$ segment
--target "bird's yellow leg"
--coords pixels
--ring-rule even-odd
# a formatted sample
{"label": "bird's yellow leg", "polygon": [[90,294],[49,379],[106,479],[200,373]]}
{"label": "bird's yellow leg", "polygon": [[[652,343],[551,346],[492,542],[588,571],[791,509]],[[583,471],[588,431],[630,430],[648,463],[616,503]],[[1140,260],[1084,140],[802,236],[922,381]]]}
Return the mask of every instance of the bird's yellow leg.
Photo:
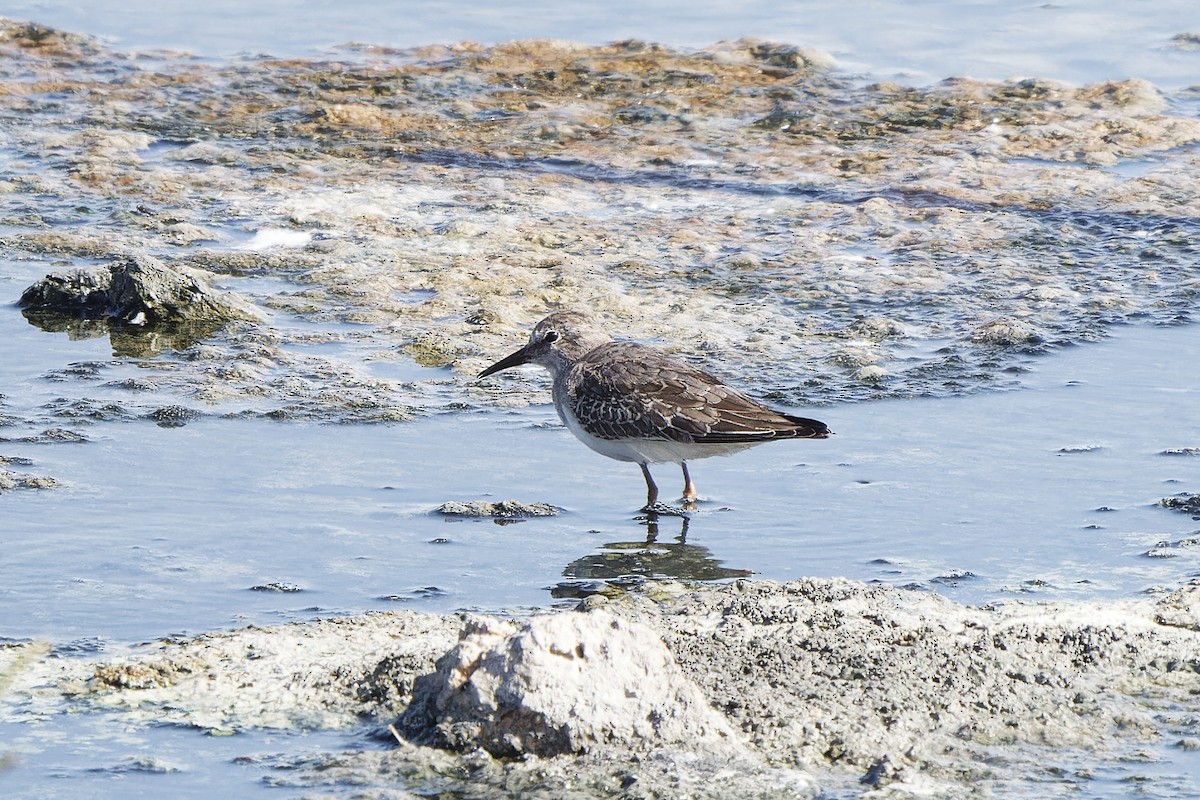
{"label": "bird's yellow leg", "polygon": [[687,467],[686,462],[681,462],[681,466],[685,483],[683,495],[683,499],[690,503],[695,501],[697,497],[697,493],[693,482],[691,478]]}

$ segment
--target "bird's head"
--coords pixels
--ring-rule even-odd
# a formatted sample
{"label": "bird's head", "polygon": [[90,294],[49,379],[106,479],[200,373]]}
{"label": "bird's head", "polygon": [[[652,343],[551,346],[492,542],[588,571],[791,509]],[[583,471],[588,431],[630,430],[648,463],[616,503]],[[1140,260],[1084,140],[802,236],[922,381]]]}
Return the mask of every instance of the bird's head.
{"label": "bird's head", "polygon": [[542,320],[534,327],[528,342],[524,347],[485,369],[478,376],[482,378],[509,368],[531,363],[544,367],[554,372],[565,368],[597,347],[612,341],[611,337],[596,325],[590,317],[580,312],[562,311],[553,313]]}

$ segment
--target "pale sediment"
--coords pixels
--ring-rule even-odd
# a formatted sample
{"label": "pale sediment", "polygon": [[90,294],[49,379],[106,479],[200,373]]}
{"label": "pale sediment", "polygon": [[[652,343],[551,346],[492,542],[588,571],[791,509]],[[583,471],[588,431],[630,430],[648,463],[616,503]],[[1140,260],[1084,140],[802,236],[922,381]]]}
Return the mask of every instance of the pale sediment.
{"label": "pale sediment", "polygon": [[[1146,82],[1135,80],[1080,87],[1039,80],[992,83],[956,78],[922,89],[886,84],[858,87],[839,77],[819,55],[785,45],[739,40],[688,53],[638,41],[593,48],[553,41],[347,53],[344,62],[256,59],[213,65],[166,53],[139,62],[84,39],[9,23],[0,37],[0,114],[9,132],[9,173],[0,184],[2,244],[30,258],[85,262],[138,252],[217,275],[275,314],[251,332],[224,332],[156,378],[161,389],[235,411],[248,395],[277,416],[353,420],[401,419],[413,413],[543,397],[524,378],[508,393],[467,381],[494,354],[508,351],[549,308],[586,307],[627,337],[652,341],[707,363],[761,395],[796,403],[899,395],[952,393],[1005,384],[1022,357],[1061,343],[1096,339],[1110,323],[1140,319],[1170,324],[1191,317],[1200,283],[1196,152],[1200,123]],[[354,363],[387,354],[432,367],[430,379],[406,383],[366,378]],[[343,357],[300,352],[307,335],[283,323],[289,316],[337,326],[318,334],[343,347]]]}
{"label": "pale sediment", "polygon": [[1172,736],[1184,745],[1200,736],[1188,705],[1200,687],[1200,587],[1188,586],[1161,598],[1102,604],[1061,602],[972,609],[931,594],[841,580],[813,580],[782,584],[743,582],[651,600],[637,596],[584,603],[591,610],[550,612],[525,619],[426,615],[406,612],[234,631],[160,643],[97,664],[46,658],[46,648],[20,644],[3,649],[11,709],[46,707],[54,695],[65,708],[115,710],[131,723],[172,723],[219,731],[368,724],[403,736],[396,747],[278,759],[283,783],[311,787],[348,780],[381,798],[391,789],[473,791],[480,797],[813,797],[818,785],[859,785],[861,793],[1022,796],[1033,785],[1041,798],[1087,793],[1090,767]]}

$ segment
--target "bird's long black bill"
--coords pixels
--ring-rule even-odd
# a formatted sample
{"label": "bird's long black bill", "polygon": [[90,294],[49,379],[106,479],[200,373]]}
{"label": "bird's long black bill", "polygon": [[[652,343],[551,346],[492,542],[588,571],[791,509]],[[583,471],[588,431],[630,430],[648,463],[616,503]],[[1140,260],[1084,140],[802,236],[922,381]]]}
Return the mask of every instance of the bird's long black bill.
{"label": "bird's long black bill", "polygon": [[502,370],[528,363],[529,359],[528,351],[530,347],[526,346],[503,359],[488,367],[479,373],[478,378],[486,377]]}

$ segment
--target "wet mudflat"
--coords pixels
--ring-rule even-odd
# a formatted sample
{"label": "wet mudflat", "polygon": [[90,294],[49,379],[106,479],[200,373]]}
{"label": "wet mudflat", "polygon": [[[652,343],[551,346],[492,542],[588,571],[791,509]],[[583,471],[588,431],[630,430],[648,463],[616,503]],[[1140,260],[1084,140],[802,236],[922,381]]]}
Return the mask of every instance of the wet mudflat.
{"label": "wet mudflat", "polygon": [[[532,43],[384,52],[347,62],[249,59],[214,65],[168,54],[130,59],[82,38],[10,25],[4,35],[5,192],[0,197],[7,301],[47,273],[105,266],[133,251],[198,271],[262,315],[187,341],[143,325],[105,318],[50,325],[8,306],[0,316],[4,555],[5,755],[18,761],[0,778],[31,794],[64,784],[123,797],[133,785],[182,796],[195,786],[231,785],[243,796],[277,785],[344,793],[365,782],[382,797],[421,771],[372,766],[383,707],[330,703],[288,718],[195,716],[179,698],[178,728],[153,725],[174,702],[112,665],[158,647],[244,626],[355,616],[369,610],[517,614],[635,588],[651,597],[716,580],[836,576],[915,589],[1004,613],[1024,601],[1153,602],[1197,577],[1199,522],[1159,500],[1200,491],[1196,300],[1195,117],[1144,81],[1073,87],[1043,81],[951,81],[926,89],[844,83],[815,52],[751,41],[686,52],[635,42],[598,48]],[[838,434],[828,441],[781,444],[694,465],[703,502],[689,518],[640,519],[638,470],[592,455],[554,422],[540,374],[477,382],[473,373],[513,347],[548,308],[586,306],[618,330],[710,365],[756,394],[826,420]],[[1153,797],[1188,797],[1194,722],[1168,702],[1114,767],[1068,731],[1057,790],[1121,797],[1131,780]],[[752,747],[846,796],[889,785],[919,787],[920,759],[858,739],[830,744],[821,754],[762,735]],[[994,734],[966,734],[996,750],[994,779],[1011,797],[1047,778]],[[444,504],[510,500],[559,507],[560,514],[526,519],[439,513]],[[930,768],[943,788],[979,780],[977,750]],[[496,794],[531,779],[479,760],[480,782]],[[803,794],[810,784],[750,763],[738,766]],[[1085,628],[1126,614],[1115,604],[1081,616]],[[1163,652],[1189,664],[1186,637]],[[665,491],[677,478],[668,465],[655,470]],[[368,747],[337,770],[337,752]]]}

